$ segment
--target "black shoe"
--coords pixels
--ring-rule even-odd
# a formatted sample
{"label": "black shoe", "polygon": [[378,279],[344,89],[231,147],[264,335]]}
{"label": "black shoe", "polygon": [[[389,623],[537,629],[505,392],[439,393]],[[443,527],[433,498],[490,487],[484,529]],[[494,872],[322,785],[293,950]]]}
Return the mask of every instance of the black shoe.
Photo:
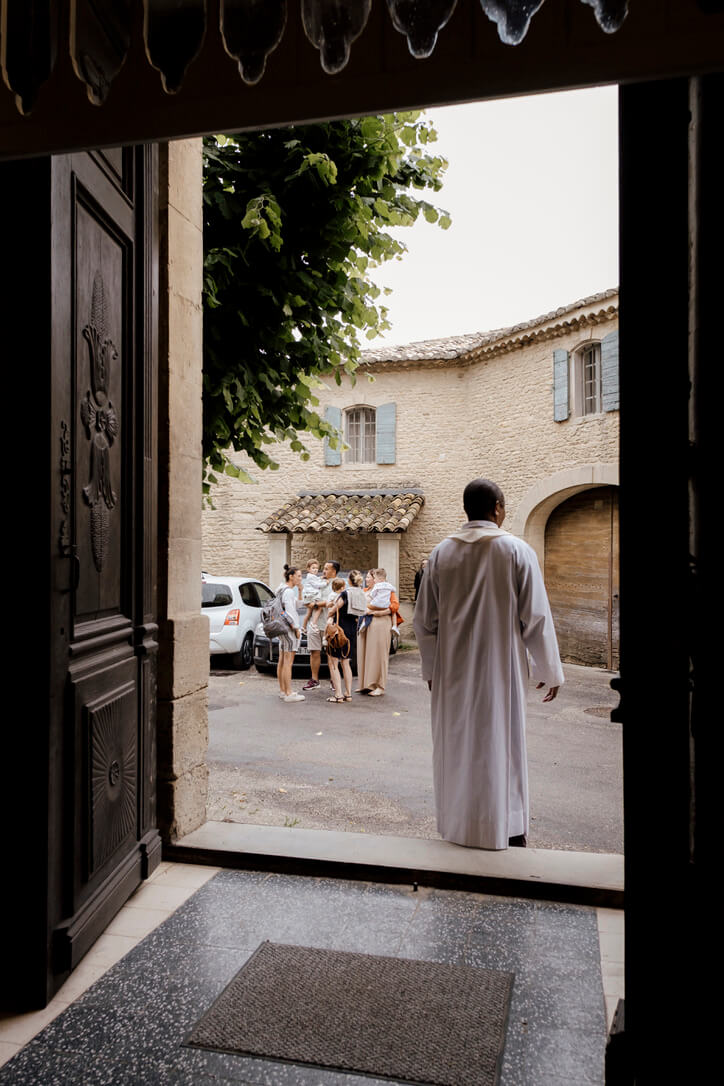
{"label": "black shoe", "polygon": [[522,834],[509,838],[508,847],[527,847],[527,840],[526,835]]}

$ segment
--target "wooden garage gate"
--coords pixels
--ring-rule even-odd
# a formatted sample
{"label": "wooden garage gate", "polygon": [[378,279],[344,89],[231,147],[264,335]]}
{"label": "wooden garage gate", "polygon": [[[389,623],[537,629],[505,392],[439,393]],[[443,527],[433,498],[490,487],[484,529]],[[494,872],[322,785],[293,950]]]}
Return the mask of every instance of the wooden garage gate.
{"label": "wooden garage gate", "polygon": [[559,505],[549,517],[545,534],[545,578],[558,636],[562,658],[566,661],[616,670],[619,665],[619,533],[618,488],[601,487],[580,492]]}

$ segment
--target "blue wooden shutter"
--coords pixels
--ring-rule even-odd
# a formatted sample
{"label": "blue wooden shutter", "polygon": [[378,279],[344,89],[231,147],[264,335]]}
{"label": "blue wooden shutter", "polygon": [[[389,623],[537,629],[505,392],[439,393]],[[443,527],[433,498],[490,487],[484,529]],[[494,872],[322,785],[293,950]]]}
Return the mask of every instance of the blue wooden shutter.
{"label": "blue wooden shutter", "polygon": [[[341,450],[331,448],[328,438],[324,438],[324,459],[325,465],[332,466],[339,466],[341,463]],[[325,420],[338,430],[341,430],[342,418],[342,413],[341,408],[329,405],[325,407]]]}
{"label": "blue wooden shutter", "polygon": [[376,463],[381,464],[394,464],[396,455],[396,406],[394,402],[378,406],[376,413]]}
{"label": "blue wooden shutter", "polygon": [[569,416],[569,373],[568,352],[563,349],[556,349],[553,353],[553,381],[554,403],[554,421],[565,421]]}
{"label": "blue wooden shutter", "polygon": [[604,411],[619,410],[619,335],[618,330],[604,337],[601,343],[601,370],[602,392],[602,407]]}

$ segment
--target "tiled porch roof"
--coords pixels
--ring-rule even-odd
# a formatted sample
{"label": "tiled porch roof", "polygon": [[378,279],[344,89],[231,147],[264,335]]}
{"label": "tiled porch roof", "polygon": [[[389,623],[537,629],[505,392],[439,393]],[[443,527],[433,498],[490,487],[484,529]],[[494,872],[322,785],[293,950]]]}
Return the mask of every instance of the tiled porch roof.
{"label": "tiled porch roof", "polygon": [[268,533],[277,532],[349,532],[353,533],[374,532],[403,532],[408,528],[424,504],[424,493],[419,489],[399,490],[333,491],[303,492],[270,515],[258,526],[258,530]]}

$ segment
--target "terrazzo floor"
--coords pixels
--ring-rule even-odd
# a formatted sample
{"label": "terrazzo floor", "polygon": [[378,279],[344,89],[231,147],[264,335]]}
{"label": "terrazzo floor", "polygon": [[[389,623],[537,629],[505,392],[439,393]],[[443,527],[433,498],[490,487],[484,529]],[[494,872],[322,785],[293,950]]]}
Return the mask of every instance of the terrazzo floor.
{"label": "terrazzo floor", "polygon": [[[182,1047],[192,1027],[263,940],[511,970],[515,977],[500,1086],[584,1086],[602,1083],[606,1033],[622,972],[622,916],[614,911],[429,889],[228,870],[205,872],[194,890],[191,865],[166,865],[154,884],[140,889],[141,901],[166,900],[169,913],[165,919],[67,1005],[56,1006],[56,1016],[0,1068],[0,1086],[89,1086],[139,1084],[258,1084],[262,1086],[358,1086],[383,1080]],[[173,871],[189,867],[186,896],[174,891]],[[0,1022],[0,1043],[12,1044],[15,1033]],[[136,907],[138,935],[151,924]],[[133,898],[124,911],[133,917]]]}

